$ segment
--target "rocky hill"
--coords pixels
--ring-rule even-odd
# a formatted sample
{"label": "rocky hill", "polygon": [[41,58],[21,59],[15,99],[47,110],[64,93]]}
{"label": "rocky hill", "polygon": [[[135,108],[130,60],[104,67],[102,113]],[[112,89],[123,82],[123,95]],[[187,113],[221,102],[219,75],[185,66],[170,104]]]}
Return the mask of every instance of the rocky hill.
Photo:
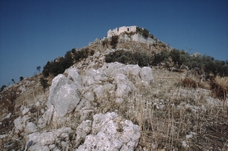
{"label": "rocky hill", "polygon": [[[1,150],[55,151],[114,150],[136,150],[140,151],[153,150],[159,151],[174,150],[228,150],[228,101],[226,91],[226,85],[217,91],[225,97],[217,97],[211,89],[210,81],[206,81],[190,72],[185,68],[176,72],[165,69],[160,65],[153,66],[149,63],[150,59],[145,61],[145,56],[153,57],[162,52],[170,52],[172,48],[154,38],[155,43],[151,45],[131,40],[126,33],[117,37],[98,39],[91,43],[87,47],[79,49],[74,49],[62,58],[56,59],[55,62],[48,62],[43,72],[38,75],[25,79],[15,84],[5,88],[0,95],[1,100],[0,105],[1,109],[0,120],[0,138]],[[107,61],[107,57],[111,54],[117,58],[125,58],[117,62]],[[166,62],[171,62],[173,68],[175,65],[174,58],[169,58]],[[64,63],[68,67],[60,70],[60,63]],[[69,57],[72,64],[63,60]],[[226,78],[223,83],[227,83]],[[58,67],[57,70],[52,67]],[[133,54],[131,57],[129,52]],[[214,90],[217,90],[215,85]],[[130,58],[134,61],[128,60]]]}

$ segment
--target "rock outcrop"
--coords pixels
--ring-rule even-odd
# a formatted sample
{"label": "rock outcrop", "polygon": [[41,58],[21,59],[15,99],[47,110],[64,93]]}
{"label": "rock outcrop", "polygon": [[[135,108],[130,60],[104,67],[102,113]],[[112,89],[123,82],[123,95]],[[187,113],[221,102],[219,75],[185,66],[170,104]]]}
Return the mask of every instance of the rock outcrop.
{"label": "rock outcrop", "polygon": [[153,79],[152,70],[150,67],[145,67],[141,68],[137,65],[125,65],[120,63],[114,62],[116,63],[105,64],[100,68],[96,70],[92,68],[85,71],[81,73],[75,68],[70,68],[66,70],[65,75],[61,74],[54,78],[51,85],[50,90],[49,98],[47,102],[48,110],[44,114],[42,119],[40,119],[40,127],[44,126],[52,121],[56,125],[66,122],[63,117],[74,110],[78,111],[81,117],[81,120],[85,120],[89,114],[93,112],[93,108],[95,107],[94,103],[103,103],[111,99],[117,103],[121,103],[125,101],[136,91],[136,87],[140,85],[147,86],[153,83]]}
{"label": "rock outcrop", "polygon": [[[119,116],[115,113],[113,112],[111,113],[109,112],[105,114],[98,114],[94,115],[94,119],[92,125],[92,132],[91,134],[86,136],[85,141],[82,145],[80,145],[76,151],[80,151],[89,150],[93,151],[98,150],[102,150],[106,151],[113,150],[122,150],[120,151],[132,150],[136,147],[139,141],[140,135],[139,127],[128,120],[124,120]],[[82,129],[83,132],[89,132],[89,127],[88,129],[86,125],[85,128],[86,130]],[[91,122],[87,122],[88,126]],[[84,135],[81,136],[84,137]]]}
{"label": "rock outcrop", "polygon": [[[25,115],[24,118],[19,118],[15,120],[15,125],[18,124],[16,128],[17,132],[24,130],[27,134],[27,143],[34,142],[34,145],[29,146],[29,150],[36,150],[40,148],[43,150],[56,150],[70,147],[74,147],[77,150],[85,150],[86,148],[90,150],[134,150],[138,143],[140,135],[139,127],[128,120],[125,120],[115,112],[109,112],[105,114],[94,114],[97,112],[97,108],[102,104],[108,103],[111,101],[117,104],[120,104],[124,102],[128,102],[134,93],[137,93],[137,86],[147,86],[153,83],[152,69],[149,67],[145,67],[141,68],[137,65],[126,65],[116,62],[114,63],[105,64],[97,70],[93,68],[79,72],[79,70],[73,67],[66,70],[64,74],[60,74],[53,79],[50,88],[50,93],[47,103],[47,108],[42,117],[38,121],[38,128],[34,123],[30,122],[24,123],[28,120]],[[64,135],[66,135],[66,140],[70,141],[68,136],[73,134],[72,128],[63,126],[70,122],[71,126],[76,130],[74,143],[71,142],[71,146],[67,145],[69,142],[58,142],[56,147],[56,140],[60,139]],[[48,132],[38,132],[37,129],[46,127],[49,125],[55,128]],[[73,117],[76,121],[76,123],[72,123]]]}

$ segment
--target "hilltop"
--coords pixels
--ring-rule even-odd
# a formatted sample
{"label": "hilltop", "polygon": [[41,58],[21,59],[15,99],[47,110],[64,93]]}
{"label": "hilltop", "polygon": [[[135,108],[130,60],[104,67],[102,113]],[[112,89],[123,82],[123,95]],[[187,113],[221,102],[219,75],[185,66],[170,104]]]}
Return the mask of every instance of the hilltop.
{"label": "hilltop", "polygon": [[227,62],[216,60],[208,56],[192,56],[182,50],[174,49],[157,39],[145,29],[134,26],[135,30],[131,31],[126,27],[122,28],[127,30],[117,34],[96,40],[83,48],[74,48],[63,56],[47,62],[41,73],[30,78],[26,78],[15,84],[5,88],[0,93],[0,114],[0,144],[2,144],[2,150],[28,150],[32,151],[43,150],[47,151],[72,150],[154,150],[228,150],[228,101],[227,97],[228,87],[228,70]]}

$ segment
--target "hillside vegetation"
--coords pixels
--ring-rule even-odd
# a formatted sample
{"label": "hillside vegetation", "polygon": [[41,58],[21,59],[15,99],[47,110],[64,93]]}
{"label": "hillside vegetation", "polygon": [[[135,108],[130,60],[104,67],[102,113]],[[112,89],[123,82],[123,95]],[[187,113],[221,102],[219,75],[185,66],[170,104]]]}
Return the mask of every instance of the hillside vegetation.
{"label": "hillside vegetation", "polygon": [[[77,150],[131,150],[144,151],[148,150],[163,151],[174,150],[178,151],[187,150],[191,151],[200,150],[204,151],[211,150],[219,150],[224,151],[228,150],[228,62],[218,60],[206,55],[191,55],[182,50],[172,49],[164,43],[157,41],[152,45],[121,39],[117,35],[113,37],[95,41],[88,46],[80,49],[75,48],[69,51],[62,57],[57,58],[53,61],[48,61],[40,74],[29,78],[25,78],[11,86],[2,88],[0,95],[0,121],[0,144],[2,144],[2,150],[49,150],[53,151],[62,150],[72,151]],[[137,29],[145,38],[149,37],[154,38],[147,30],[139,28]]]}

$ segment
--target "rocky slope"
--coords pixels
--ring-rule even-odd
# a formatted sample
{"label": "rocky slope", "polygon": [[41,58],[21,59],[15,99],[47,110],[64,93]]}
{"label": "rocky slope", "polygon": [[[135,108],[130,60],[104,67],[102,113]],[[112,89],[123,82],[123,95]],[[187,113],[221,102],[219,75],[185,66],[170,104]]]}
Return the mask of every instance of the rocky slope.
{"label": "rocky slope", "polygon": [[[185,88],[179,85],[181,79],[185,78],[186,72],[180,73],[157,69],[153,67],[140,67],[137,65],[125,65],[117,62],[111,63],[105,63],[105,55],[111,52],[121,49],[127,51],[143,51],[147,53],[154,51],[160,51],[165,48],[169,50],[169,47],[162,43],[157,43],[151,46],[143,43],[135,42],[125,38],[120,38],[117,46],[114,50],[108,45],[104,45],[103,41],[111,39],[96,40],[87,47],[96,51],[94,54],[65,70],[64,73],[49,79],[50,88],[44,92],[39,81],[42,76],[41,74],[24,80],[16,84],[6,88],[1,94],[1,101],[9,99],[9,104],[1,103],[1,125],[0,143],[3,150],[26,150],[35,151],[40,150],[44,151],[77,150],[146,150],[228,150],[228,108],[227,103],[222,108],[222,101],[217,99],[212,98],[209,90],[198,88],[194,89],[190,88]],[[10,104],[13,98],[15,99],[14,104]],[[9,111],[9,107],[14,108]]]}

